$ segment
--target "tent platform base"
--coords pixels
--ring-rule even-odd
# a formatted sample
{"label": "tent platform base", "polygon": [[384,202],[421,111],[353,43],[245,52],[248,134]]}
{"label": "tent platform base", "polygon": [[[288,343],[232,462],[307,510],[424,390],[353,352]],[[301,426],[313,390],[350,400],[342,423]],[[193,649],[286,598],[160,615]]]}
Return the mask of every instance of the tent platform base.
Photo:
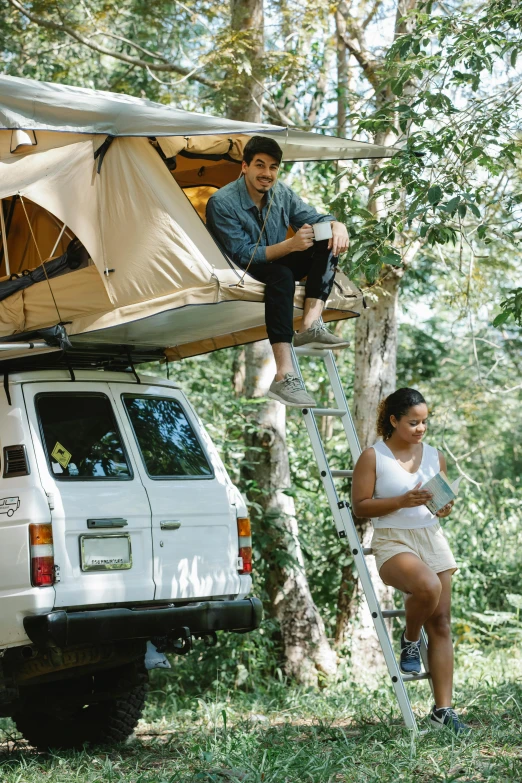
{"label": "tent platform base", "polygon": [[[63,327],[55,327],[38,331],[19,333],[12,337],[0,339],[0,346],[7,342],[12,350],[0,352],[0,370],[8,373],[40,369],[73,369],[101,368],[121,371],[146,362],[176,361],[226,348],[248,344],[266,339],[267,335],[264,319],[264,301],[231,300],[205,304],[193,304],[173,309],[167,309],[123,323],[108,325],[102,322],[101,328],[82,329],[74,335],[74,324],[69,327],[73,332],[68,334],[63,330],[64,341],[60,342],[51,337],[47,340],[45,335]],[[356,310],[329,307],[322,313],[325,322],[342,320],[359,316]],[[47,345],[37,351],[24,350],[24,344],[36,338],[43,338]],[[294,305],[294,329],[298,328],[302,314],[300,307]],[[21,349],[13,350],[18,342]]]}
{"label": "tent platform base", "polygon": [[[192,304],[174,309],[166,309],[148,316],[117,324],[89,330],[83,329],[81,333],[69,335],[74,348],[84,345],[117,346],[130,346],[133,353],[153,348],[164,350],[166,357],[170,362],[234,346],[242,345],[267,339],[264,301],[230,300],[212,303]],[[346,301],[346,309],[326,308],[323,314],[323,321],[328,322],[358,317],[357,302]],[[294,328],[298,327],[303,310],[294,305]]]}

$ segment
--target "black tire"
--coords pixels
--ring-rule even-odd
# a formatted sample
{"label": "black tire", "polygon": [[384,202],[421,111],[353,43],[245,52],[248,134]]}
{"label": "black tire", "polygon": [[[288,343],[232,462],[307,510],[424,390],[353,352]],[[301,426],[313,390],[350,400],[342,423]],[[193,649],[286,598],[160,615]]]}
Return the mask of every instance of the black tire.
{"label": "black tire", "polygon": [[[55,749],[80,749],[86,744],[116,744],[124,741],[131,735],[142,713],[148,689],[148,675],[140,660],[140,664],[130,664],[76,679],[49,683],[28,689],[24,697],[24,708],[12,716],[18,730],[30,744],[41,750]],[[90,695],[96,691],[103,691],[105,686],[117,691],[119,696],[92,704],[88,703]],[[81,704],[83,694],[86,702]]]}

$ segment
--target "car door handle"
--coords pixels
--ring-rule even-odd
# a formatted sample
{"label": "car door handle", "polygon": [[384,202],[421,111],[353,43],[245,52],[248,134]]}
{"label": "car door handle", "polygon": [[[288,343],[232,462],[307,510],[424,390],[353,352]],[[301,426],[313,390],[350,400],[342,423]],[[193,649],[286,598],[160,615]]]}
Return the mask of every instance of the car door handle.
{"label": "car door handle", "polygon": [[98,528],[121,528],[127,526],[128,524],[127,520],[123,518],[99,518],[95,519],[87,519],[87,526],[89,529]]}
{"label": "car door handle", "polygon": [[177,520],[160,520],[160,529],[165,530],[176,530],[180,528],[181,522]]}

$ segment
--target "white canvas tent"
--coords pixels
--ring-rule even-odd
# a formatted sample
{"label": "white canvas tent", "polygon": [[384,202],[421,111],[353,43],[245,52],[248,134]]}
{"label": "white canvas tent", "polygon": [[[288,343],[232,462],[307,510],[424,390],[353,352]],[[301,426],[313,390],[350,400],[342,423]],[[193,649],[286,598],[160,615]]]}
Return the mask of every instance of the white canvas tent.
{"label": "white canvas tent", "polygon": [[[263,285],[246,275],[229,260],[222,253],[203,224],[206,201],[216,189],[238,177],[243,147],[251,134],[264,133],[278,140],[286,161],[327,160],[392,156],[396,149],[266,125],[254,125],[186,112],[129,96],[0,76],[0,197],[3,201],[5,246],[0,269],[0,277],[33,269],[52,254],[61,255],[70,239],[77,236],[86,249],[91,260],[81,268],[16,292],[0,302],[0,340],[64,322],[73,346],[125,345],[137,356],[152,349],[164,351],[169,360],[265,338]],[[357,316],[362,297],[344,276],[338,272],[324,320]],[[296,286],[295,315],[301,314],[303,286]]]}

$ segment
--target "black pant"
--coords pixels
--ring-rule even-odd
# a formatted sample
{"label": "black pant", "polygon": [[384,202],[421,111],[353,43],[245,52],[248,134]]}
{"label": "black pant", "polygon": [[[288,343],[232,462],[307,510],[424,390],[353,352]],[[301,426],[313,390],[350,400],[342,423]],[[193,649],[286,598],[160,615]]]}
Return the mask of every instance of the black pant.
{"label": "black pant", "polygon": [[253,264],[248,271],[256,279],[265,283],[265,320],[270,344],[282,342],[291,344],[293,336],[293,303],[295,291],[295,283],[306,276],[305,297],[327,300],[333,285],[337,260],[328,249],[328,239],[314,243],[309,249],[292,253],[273,262]]}

